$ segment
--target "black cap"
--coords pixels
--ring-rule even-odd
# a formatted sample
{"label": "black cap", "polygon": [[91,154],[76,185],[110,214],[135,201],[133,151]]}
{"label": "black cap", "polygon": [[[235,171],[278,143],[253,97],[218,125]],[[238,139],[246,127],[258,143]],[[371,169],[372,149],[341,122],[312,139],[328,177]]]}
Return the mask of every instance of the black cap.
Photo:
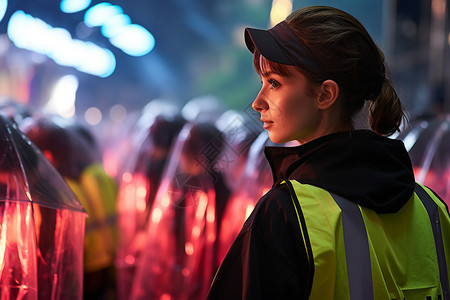
{"label": "black cap", "polygon": [[271,61],[282,64],[297,66],[304,70],[325,78],[328,77],[326,71],[322,67],[319,61],[314,55],[308,45],[307,45],[293,32],[284,20],[269,30],[264,30],[252,28],[246,28],[244,35],[246,46],[253,54],[256,48],[258,49],[262,56]]}
{"label": "black cap", "polygon": [[288,65],[296,65],[283,50],[275,39],[272,35],[268,30],[264,30],[252,28],[245,28],[245,42],[248,49],[254,54],[255,46],[263,56],[268,59],[275,62]]}

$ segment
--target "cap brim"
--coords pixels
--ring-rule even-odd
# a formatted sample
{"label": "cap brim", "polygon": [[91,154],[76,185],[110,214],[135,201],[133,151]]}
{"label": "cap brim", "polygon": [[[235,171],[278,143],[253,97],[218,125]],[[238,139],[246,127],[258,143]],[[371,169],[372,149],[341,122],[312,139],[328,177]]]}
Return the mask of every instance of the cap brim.
{"label": "cap brim", "polygon": [[292,61],[286,54],[279,45],[268,30],[264,30],[252,28],[245,28],[245,41],[246,45],[250,52],[254,53],[255,48],[267,59],[279,63],[289,65],[296,65]]}

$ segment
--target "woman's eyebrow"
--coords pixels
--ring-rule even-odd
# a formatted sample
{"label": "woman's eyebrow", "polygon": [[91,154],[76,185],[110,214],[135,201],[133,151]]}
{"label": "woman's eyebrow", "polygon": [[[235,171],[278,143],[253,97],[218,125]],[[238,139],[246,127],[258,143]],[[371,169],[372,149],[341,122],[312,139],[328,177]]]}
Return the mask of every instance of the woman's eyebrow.
{"label": "woman's eyebrow", "polygon": [[275,74],[273,71],[263,71],[259,74],[261,74],[261,76],[265,77],[269,77],[270,75]]}

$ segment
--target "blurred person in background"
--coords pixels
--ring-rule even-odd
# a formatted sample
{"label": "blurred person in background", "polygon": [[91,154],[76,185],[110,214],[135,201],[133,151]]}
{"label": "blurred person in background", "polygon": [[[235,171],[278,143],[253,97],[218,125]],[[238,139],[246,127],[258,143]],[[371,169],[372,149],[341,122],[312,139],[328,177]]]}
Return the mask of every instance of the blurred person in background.
{"label": "blurred person in background", "polygon": [[147,135],[149,126],[154,123],[154,119],[159,115],[174,115],[180,113],[180,107],[174,100],[163,98],[156,98],[147,103],[142,110],[132,112],[127,115],[126,119],[120,122],[114,122],[107,125],[102,132],[104,135],[100,141],[101,146],[102,158],[105,169],[108,174],[120,182],[124,173],[129,171],[130,165],[134,164],[133,158],[137,158],[130,154],[134,153],[136,149],[142,145],[143,141]]}
{"label": "blurred person in background", "polygon": [[130,299],[204,299],[211,280],[218,266],[216,262],[217,248],[217,233],[230,192],[222,173],[217,167],[223,153],[224,142],[221,138],[221,132],[210,122],[188,122],[178,134],[156,196],[147,228],[144,250],[137,264],[137,268],[131,291]]}
{"label": "blurred person in background", "polygon": [[137,151],[138,156],[135,168],[136,171],[142,171],[146,174],[149,181],[149,186],[154,188],[149,189],[146,202],[147,211],[146,215],[148,216],[159,186],[164,168],[168,160],[173,141],[174,141],[180,131],[186,122],[181,115],[170,116],[158,115],[149,130],[149,134],[145,140],[142,148]]}
{"label": "blurred person in background", "polygon": [[[254,66],[262,81],[262,88],[251,106],[258,112],[272,142],[281,143],[296,140],[301,144],[296,147],[266,147],[265,153],[273,172],[273,187],[259,200],[227,254],[212,283],[207,299],[449,299],[450,247],[450,220],[448,209],[438,195],[428,188],[415,182],[410,159],[402,142],[385,137],[399,130],[405,117],[402,105],[392,85],[382,53],[360,22],[346,12],[328,6],[311,6],[295,11],[279,24],[268,30],[246,28],[245,33],[246,45],[254,55]],[[354,129],[353,117],[369,101],[369,122],[371,129]]]}
{"label": "blurred person in background", "polygon": [[212,94],[208,94],[192,98],[182,106],[181,112],[182,116],[188,121],[208,123],[214,123],[226,112],[227,108],[223,101],[218,97]]}
{"label": "blurred person in background", "polygon": [[117,207],[118,207],[119,240],[116,259],[118,299],[128,299],[137,262],[141,253],[151,210],[160,183],[164,168],[168,160],[173,141],[175,140],[185,121],[179,114],[173,114],[161,113],[152,119],[141,144],[135,143],[134,151],[127,158],[129,165],[123,174],[120,182]]}
{"label": "blurred person in background", "polygon": [[277,146],[269,140],[268,134],[264,130],[251,145],[248,155],[247,160],[243,163],[241,175],[235,179],[235,181],[230,199],[226,206],[219,233],[218,258],[219,266],[225,256],[234,240],[240,231],[245,221],[253,210],[259,197],[263,196],[272,187],[272,176],[269,164],[264,156],[263,149],[266,146]]}
{"label": "blurred person in background", "polygon": [[115,255],[117,232],[116,208],[117,186],[114,180],[107,175],[98,159],[100,157],[90,142],[91,138],[82,137],[78,134],[79,128],[75,131],[72,127],[68,128],[58,125],[59,120],[46,116],[33,115],[35,116],[25,119],[19,128],[30,138],[62,175],[85,209],[88,215],[86,222],[86,229],[84,245],[84,299],[114,299],[115,291],[115,271],[113,262]]}
{"label": "blurred person in background", "polygon": [[246,113],[233,110],[226,110],[215,122],[216,127],[220,130],[222,138],[224,142],[223,159],[221,162],[221,168],[225,176],[226,181],[229,187],[233,190],[238,186],[241,180],[248,157],[250,148],[252,144],[261,132],[263,130],[259,123],[259,120],[254,120]]}

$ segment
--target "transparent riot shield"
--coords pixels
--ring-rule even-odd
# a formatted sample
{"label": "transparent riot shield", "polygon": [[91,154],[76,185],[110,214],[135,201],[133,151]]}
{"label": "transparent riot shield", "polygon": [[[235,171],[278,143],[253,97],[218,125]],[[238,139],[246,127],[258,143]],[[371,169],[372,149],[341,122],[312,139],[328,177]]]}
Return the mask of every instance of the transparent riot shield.
{"label": "transparent riot shield", "polygon": [[38,149],[15,125],[0,116],[0,299],[54,300],[61,299],[82,299],[83,277],[83,245],[86,214],[82,206],[61,176]]}
{"label": "transparent riot shield", "polygon": [[129,156],[127,166],[121,177],[117,207],[118,211],[119,240],[115,262],[117,273],[117,290],[119,299],[128,299],[136,267],[136,262],[143,248],[143,240],[146,235],[146,230],[153,202],[160,183],[164,168],[167,162],[172,144],[185,122],[180,115],[162,114],[155,117],[147,127],[145,136],[136,140],[134,150]]}
{"label": "transparent riot shield", "polygon": [[229,248],[241,229],[245,221],[252,211],[258,199],[266,193],[271,187],[273,183],[272,174],[270,166],[265,157],[263,150],[265,146],[274,146],[269,139],[267,131],[263,131],[251,145],[243,173],[231,197],[222,220],[221,230],[219,234],[218,258],[218,263],[221,263]]}
{"label": "transparent riot shield", "polygon": [[179,113],[179,107],[169,99],[154,99],[147,103],[140,113],[132,113],[128,115],[126,119],[118,123],[112,122],[105,128],[106,136],[101,146],[103,159],[103,164],[107,173],[112,177],[120,181],[122,174],[126,171],[130,162],[129,158],[129,154],[134,152],[136,147],[140,145],[145,137],[149,125],[153,124],[155,117],[161,114],[171,115]]}
{"label": "transparent riot shield", "polygon": [[419,119],[411,122],[411,126],[402,132],[397,138],[403,141],[412,161],[416,181],[425,185],[432,189],[450,206],[450,117],[448,114],[446,117],[431,119]]}
{"label": "transparent riot shield", "polygon": [[229,196],[229,190],[221,173],[216,167],[222,156],[223,142],[220,137],[220,131],[211,123],[188,123],[183,127],[176,141],[158,191],[151,213],[145,239],[144,250],[138,262],[130,299],[175,299],[179,300],[188,299],[204,299],[217,268],[215,257],[217,250],[217,229]]}
{"label": "transparent riot shield", "polygon": [[44,154],[62,176],[85,209],[88,214],[86,221],[85,232],[83,260],[84,290],[84,297],[100,297],[96,295],[105,293],[105,289],[112,289],[114,275],[109,273],[113,273],[117,231],[116,208],[117,186],[113,179],[107,175],[100,162],[100,157],[93,138],[75,123],[66,121],[50,115],[40,115],[36,114],[22,122],[20,128],[27,136]]}

